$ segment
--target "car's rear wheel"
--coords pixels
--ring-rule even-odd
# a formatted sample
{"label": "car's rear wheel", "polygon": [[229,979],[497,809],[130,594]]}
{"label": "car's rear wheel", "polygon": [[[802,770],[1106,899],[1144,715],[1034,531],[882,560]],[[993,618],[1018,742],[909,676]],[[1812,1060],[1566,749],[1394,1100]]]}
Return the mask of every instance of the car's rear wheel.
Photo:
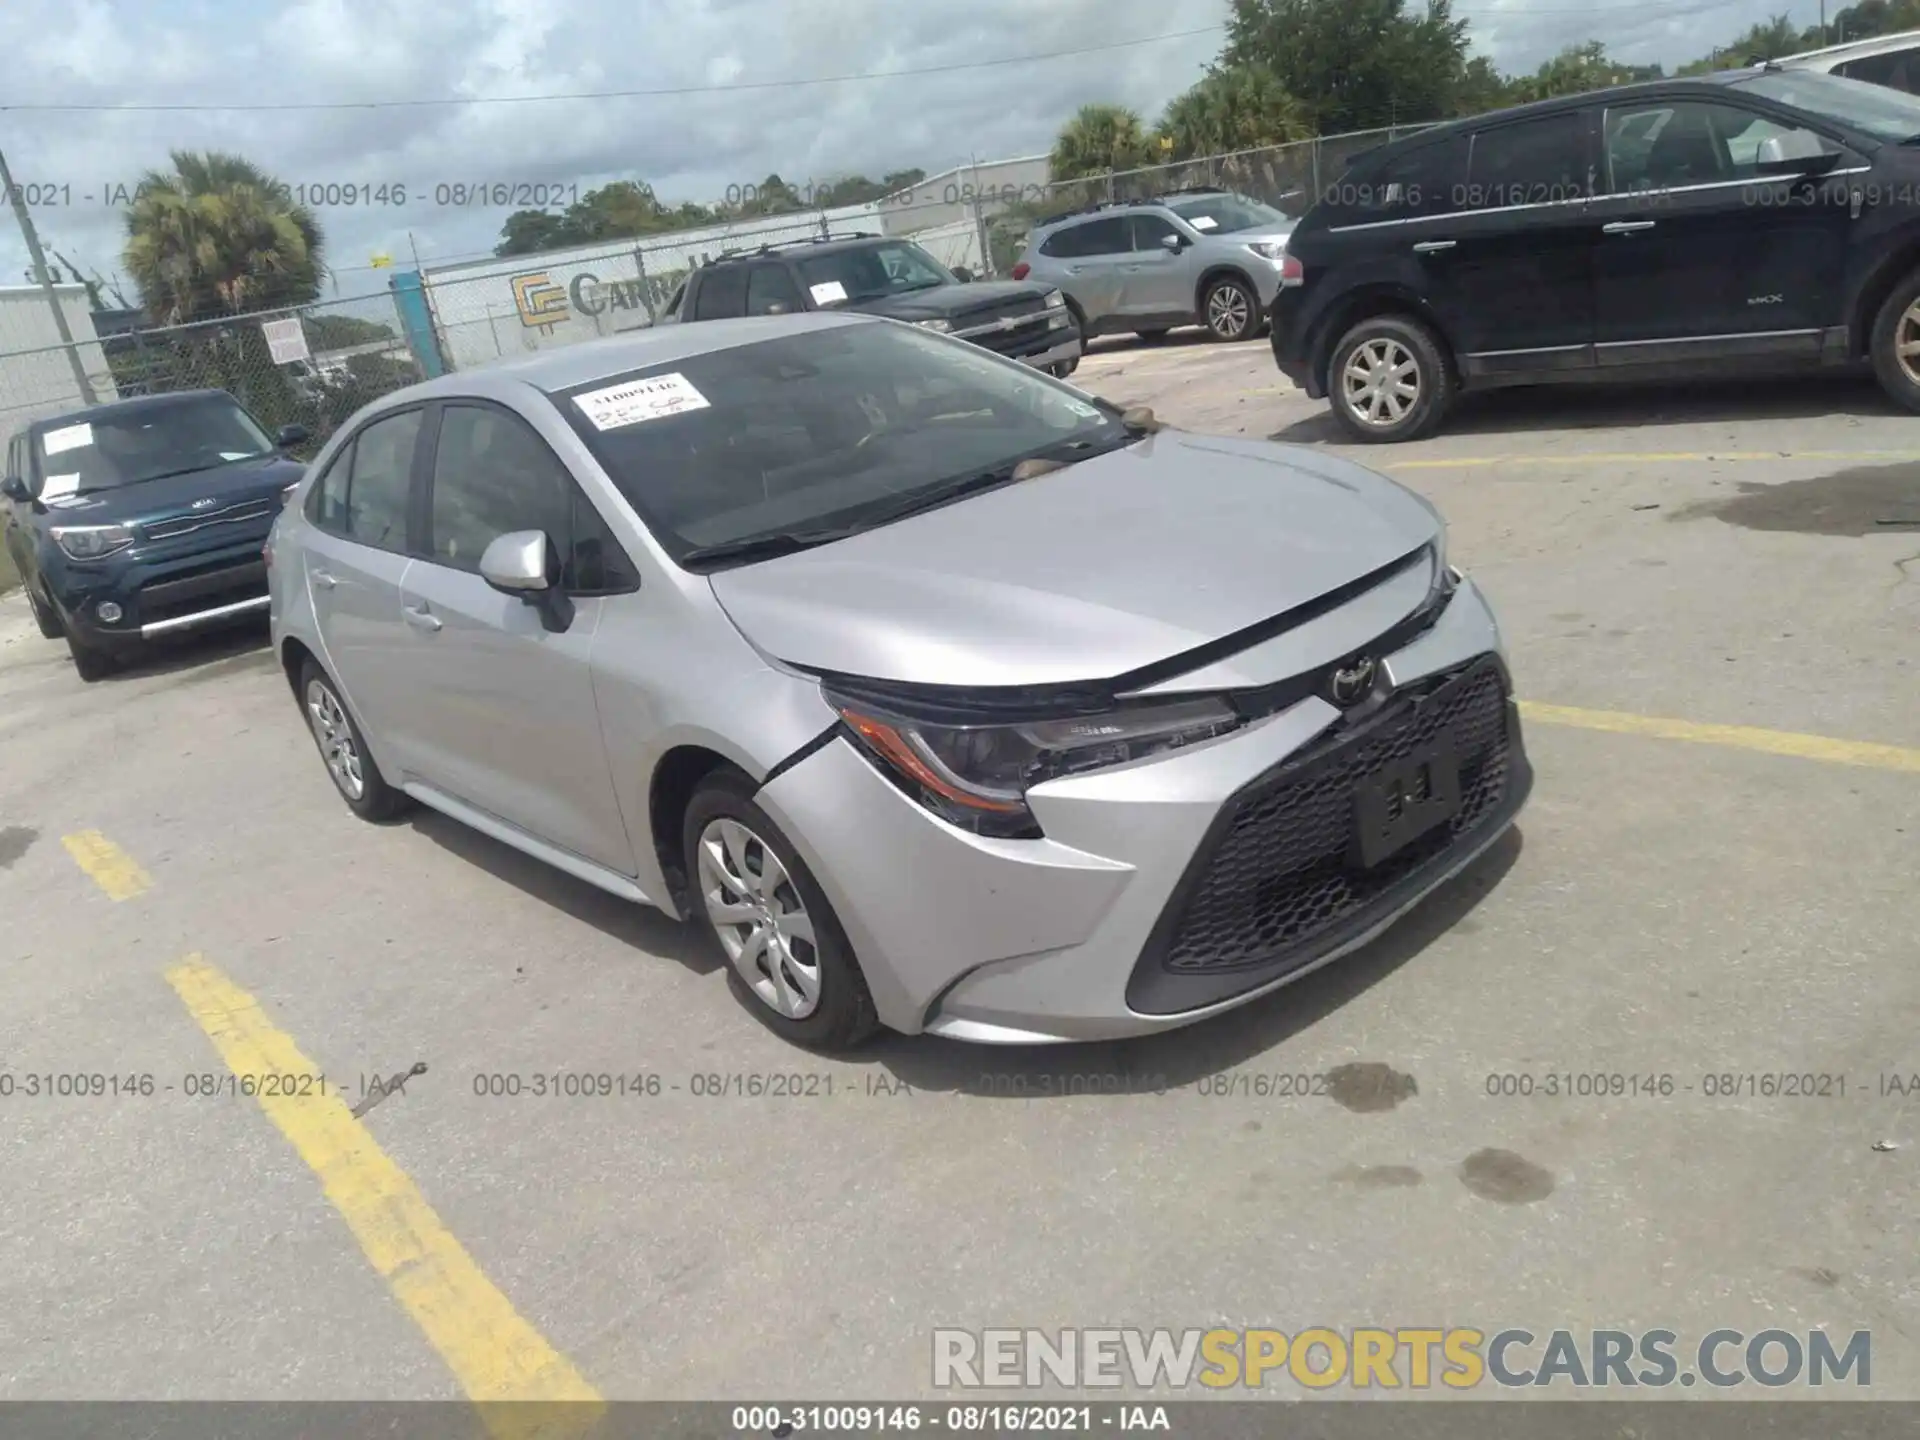
{"label": "car's rear wheel", "polygon": [[57,610],[47,598],[43,596],[37,583],[30,582],[25,587],[29,605],[40,634],[46,639],[59,639],[64,637],[65,630]]}
{"label": "car's rear wheel", "polygon": [[348,807],[359,817],[374,823],[390,819],[407,807],[409,797],[386,782],[331,679],[311,660],[302,669],[300,689],[303,711],[331,780]]}
{"label": "car's rear wheel", "polygon": [[1889,295],[1877,314],[1870,338],[1870,354],[1876,375],[1882,387],[1893,400],[1907,410],[1920,412],[1920,269],[1901,281]]}
{"label": "car's rear wheel", "polygon": [[1204,323],[1217,340],[1235,342],[1248,338],[1258,330],[1257,305],[1252,291],[1245,282],[1230,276],[1217,279],[1208,286],[1203,300],[1202,311]]}
{"label": "car's rear wheel", "polygon": [[1453,378],[1438,340],[1426,326],[1406,315],[1382,315],[1360,321],[1346,332],[1334,347],[1329,367],[1329,396],[1335,418],[1352,437],[1368,443],[1390,443],[1417,439],[1438,425],[1453,401]]}
{"label": "car's rear wheel", "polygon": [[1047,367],[1048,373],[1056,378],[1065,379],[1072,375],[1077,369],[1079,364],[1078,357],[1065,361],[1057,362]]}
{"label": "car's rear wheel", "polygon": [[730,983],[751,1011],[773,1031],[793,1043],[825,1050],[844,1050],[860,1044],[879,1028],[871,995],[845,934],[823,892],[780,828],[753,800],[754,785],[741,773],[725,768],[704,779],[686,811],[682,839],[696,920],[710,928],[730,966]]}

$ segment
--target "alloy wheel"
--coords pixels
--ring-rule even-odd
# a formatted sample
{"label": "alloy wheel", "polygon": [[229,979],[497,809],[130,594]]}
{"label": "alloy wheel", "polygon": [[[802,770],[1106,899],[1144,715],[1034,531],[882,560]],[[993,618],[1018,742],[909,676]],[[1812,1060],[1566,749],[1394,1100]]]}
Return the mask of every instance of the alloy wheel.
{"label": "alloy wheel", "polygon": [[1418,361],[1406,346],[1391,337],[1378,337],[1362,342],[1350,355],[1342,373],[1343,398],[1350,413],[1366,425],[1386,429],[1401,423],[1420,398],[1421,388]]}
{"label": "alloy wheel", "polygon": [[1224,284],[1215,287],[1207,299],[1208,323],[1217,335],[1229,340],[1237,340],[1246,333],[1251,319],[1251,303],[1246,293],[1238,285]]}
{"label": "alloy wheel", "polygon": [[790,1020],[806,1019],[820,1005],[821,971],[813,922],[797,889],[775,852],[745,824],[724,815],[707,823],[698,840],[698,881],[708,917],[731,964],[754,994],[775,1013]]}
{"label": "alloy wheel", "polygon": [[365,793],[365,780],[353,734],[343,709],[333,691],[317,678],[309,683],[306,697],[309,720],[331,777],[342,794],[351,801],[361,800]]}
{"label": "alloy wheel", "polygon": [[1904,312],[1895,328],[1894,339],[1895,356],[1904,375],[1910,383],[1920,387],[1920,298],[1916,298]]}

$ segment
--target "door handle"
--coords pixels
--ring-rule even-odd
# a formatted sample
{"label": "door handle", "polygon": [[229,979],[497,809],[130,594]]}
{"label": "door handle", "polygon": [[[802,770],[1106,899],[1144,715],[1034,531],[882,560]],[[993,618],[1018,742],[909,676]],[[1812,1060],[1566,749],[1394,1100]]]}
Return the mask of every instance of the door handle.
{"label": "door handle", "polygon": [[432,614],[423,603],[419,607],[409,606],[403,607],[403,615],[410,626],[430,633],[439,631],[442,627],[443,622]]}
{"label": "door handle", "polygon": [[1433,240],[1418,242],[1412,248],[1416,254],[1436,253],[1454,248],[1457,242],[1452,240]]}
{"label": "door handle", "polygon": [[1654,228],[1657,222],[1651,221],[1622,221],[1608,223],[1602,227],[1602,234],[1619,234],[1632,233]]}
{"label": "door handle", "polygon": [[330,572],[317,568],[312,568],[309,573],[314,583],[325,589],[332,589],[338,584],[337,580]]}

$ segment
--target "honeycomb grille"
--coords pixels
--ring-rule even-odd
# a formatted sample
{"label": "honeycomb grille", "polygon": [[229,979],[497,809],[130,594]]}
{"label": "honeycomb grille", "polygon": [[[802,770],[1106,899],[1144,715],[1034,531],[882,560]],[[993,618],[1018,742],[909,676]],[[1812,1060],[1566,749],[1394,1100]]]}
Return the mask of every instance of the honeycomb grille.
{"label": "honeycomb grille", "polygon": [[[1498,808],[1510,778],[1506,680],[1497,662],[1485,657],[1405,706],[1403,713],[1290,762],[1238,797],[1235,817],[1218,838],[1161,962],[1173,973],[1215,972],[1271,963],[1296,949],[1305,963],[1317,936],[1353,917],[1395,885],[1451,848]],[[1357,869],[1349,859],[1357,788],[1450,731],[1460,765],[1461,806],[1451,820],[1369,870]]]}

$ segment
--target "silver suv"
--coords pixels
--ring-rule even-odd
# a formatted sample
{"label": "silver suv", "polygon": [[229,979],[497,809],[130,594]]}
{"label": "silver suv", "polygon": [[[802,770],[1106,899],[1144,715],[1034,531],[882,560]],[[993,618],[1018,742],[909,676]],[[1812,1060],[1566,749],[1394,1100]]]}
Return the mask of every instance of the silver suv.
{"label": "silver suv", "polygon": [[661,327],[434,380],[376,401],[328,443],[273,528],[269,556],[273,641],[338,795],[369,821],[417,800],[614,894],[689,919],[711,933],[748,1008],[792,1042],[838,1048],[880,1027],[995,1043],[1101,1039],[1174,1027],[1248,1001],[1363,943],[1471,861],[1509,826],[1531,785],[1496,623],[1475,587],[1447,564],[1444,525],[1425,500],[1354,463],[1319,451],[1163,431],[1146,411],[1122,412],[1028,366],[901,321],[849,314],[802,314]]}
{"label": "silver suv", "polygon": [[1177,326],[1203,324],[1218,340],[1237,341],[1257,334],[1287,272],[1286,241],[1295,219],[1254,199],[1226,190],[1181,191],[1144,201],[1107,203],[1039,223],[1011,276],[1059,287],[1066,296],[1084,337],[1125,332],[1156,340]]}

